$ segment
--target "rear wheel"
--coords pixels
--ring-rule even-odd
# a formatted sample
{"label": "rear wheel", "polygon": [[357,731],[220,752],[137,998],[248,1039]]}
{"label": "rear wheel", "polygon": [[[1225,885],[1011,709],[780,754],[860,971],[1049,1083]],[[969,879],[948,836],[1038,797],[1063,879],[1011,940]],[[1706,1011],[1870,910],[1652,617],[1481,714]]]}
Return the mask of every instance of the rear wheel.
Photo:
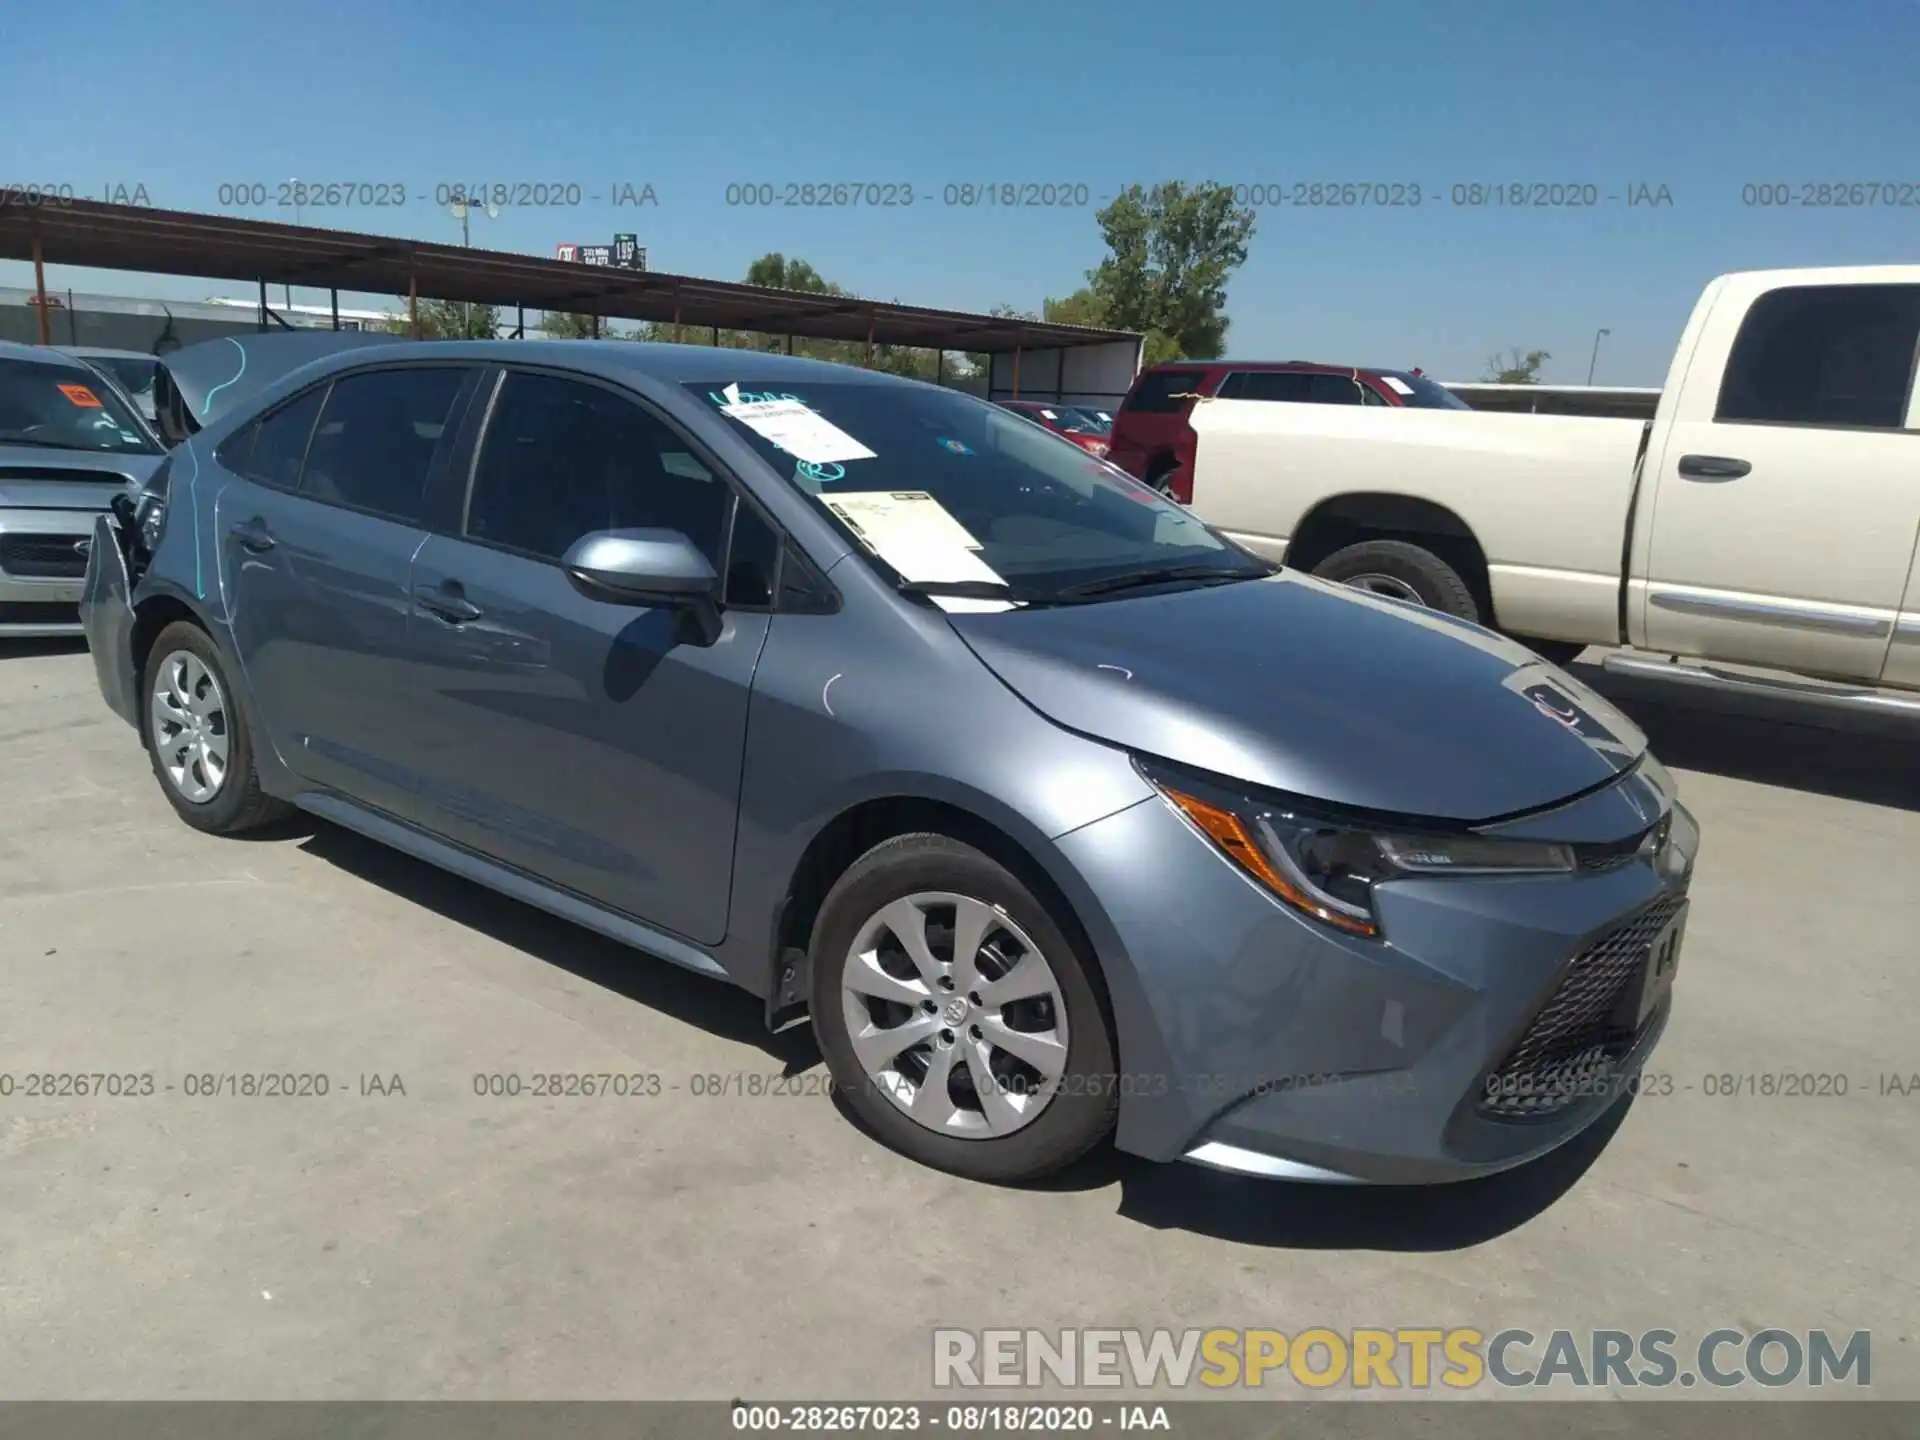
{"label": "rear wheel", "polygon": [[1369,540],[1340,549],[1313,566],[1313,575],[1372,593],[1417,604],[1464,619],[1481,622],[1480,608],[1466,580],[1447,562],[1423,547],[1400,540]]}
{"label": "rear wheel", "polygon": [[1170,478],[1177,466],[1177,459],[1171,455],[1158,457],[1150,462],[1143,475],[1143,480],[1149,487],[1166,495],[1171,495]]}
{"label": "rear wheel", "polygon": [[286,807],[260,789],[250,729],[217,647],[205,631],[187,622],[174,622],[161,631],[149,655],[144,684],[146,740],[152,766],[169,803],[190,826],[211,833],[235,833],[270,822],[286,813]]}
{"label": "rear wheel", "polygon": [[1113,1045],[1092,962],[1030,889],[988,855],[943,835],[913,834],[884,841],[850,867],[825,899],[813,937],[813,1014],[817,1038],[838,1088],[860,1119],[890,1146],[923,1163],[974,1179],[1005,1182],[1034,1178],[1066,1165],[1100,1142],[1112,1128],[1117,1104]]}

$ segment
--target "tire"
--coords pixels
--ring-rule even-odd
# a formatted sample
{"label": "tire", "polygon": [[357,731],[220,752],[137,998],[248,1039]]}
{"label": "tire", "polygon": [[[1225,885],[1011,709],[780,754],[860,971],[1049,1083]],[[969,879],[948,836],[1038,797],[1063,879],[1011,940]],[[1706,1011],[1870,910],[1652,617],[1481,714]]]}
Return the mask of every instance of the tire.
{"label": "tire", "polygon": [[1585,643],[1533,638],[1519,636],[1514,638],[1553,665],[1564,668],[1572,664],[1588,647]]}
{"label": "tire", "polygon": [[1177,467],[1177,459],[1171,455],[1158,457],[1150,462],[1143,473],[1143,483],[1164,495],[1170,493],[1167,486],[1167,478]]}
{"label": "tire", "polygon": [[[142,731],[156,779],[175,812],[191,827],[211,834],[233,834],[261,826],[289,814],[289,807],[261,790],[249,723],[219,650],[207,633],[192,623],[176,621],[161,631],[149,653],[142,689]],[[177,700],[191,690],[198,705],[181,705]],[[184,749],[176,750],[167,742],[184,738]],[[187,762],[177,767],[169,762],[182,754]],[[211,760],[217,751],[223,761],[216,769]]]}
{"label": "tire", "polygon": [[1397,540],[1372,540],[1351,545],[1332,553],[1313,567],[1312,573],[1320,578],[1412,601],[1462,619],[1483,623],[1478,602],[1460,574],[1437,555],[1417,545]]}
{"label": "tire", "polygon": [[[889,1147],[932,1167],[971,1179],[999,1183],[1030,1180],[1065,1167],[1109,1136],[1118,1110],[1114,1049],[1103,990],[1092,958],[1026,885],[988,855],[944,835],[921,833],[892,838],[876,846],[847,869],[824,900],[812,937],[812,1013],[818,1042],[838,1090],[859,1119]],[[1003,1007],[994,1003],[992,982],[965,984],[970,965],[955,965],[953,930],[969,923],[980,925],[981,972],[1014,982]],[[1052,1037],[1052,1043],[1023,1038],[1017,1046],[1058,1071],[1050,1085],[993,1037],[1022,1033]],[[911,929],[922,926],[935,979],[927,982],[928,965],[911,963],[893,925]],[[873,1045],[872,1036],[897,1026],[918,1039]],[[984,1098],[973,1079],[982,1065],[993,1078]],[[888,970],[862,964],[865,955],[876,956]],[[875,989],[906,998],[876,1000]],[[927,1077],[947,1077],[937,1090]],[[969,991],[984,1003],[969,1006]]]}

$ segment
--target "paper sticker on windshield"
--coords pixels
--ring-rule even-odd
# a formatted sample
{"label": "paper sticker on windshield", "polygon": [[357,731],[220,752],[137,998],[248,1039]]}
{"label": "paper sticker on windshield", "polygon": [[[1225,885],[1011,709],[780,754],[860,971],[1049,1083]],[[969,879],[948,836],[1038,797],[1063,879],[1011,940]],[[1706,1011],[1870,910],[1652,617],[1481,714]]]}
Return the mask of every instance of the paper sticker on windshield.
{"label": "paper sticker on windshield", "polygon": [[1380,376],[1384,383],[1397,393],[1403,396],[1410,396],[1415,393],[1412,388],[1397,377],[1389,375]]}
{"label": "paper sticker on windshield", "polygon": [[74,406],[84,408],[103,408],[102,403],[89,387],[79,384],[60,384],[56,387]]}
{"label": "paper sticker on windshield", "polygon": [[824,502],[868,548],[909,581],[926,583],[978,581],[991,583],[1002,582],[1002,577],[979,557],[980,543],[928,492],[858,492],[823,496]]}
{"label": "paper sticker on windshield", "polygon": [[726,404],[719,413],[745,424],[770,443],[799,460],[814,464],[829,464],[876,457],[876,453],[798,400],[776,399]]}

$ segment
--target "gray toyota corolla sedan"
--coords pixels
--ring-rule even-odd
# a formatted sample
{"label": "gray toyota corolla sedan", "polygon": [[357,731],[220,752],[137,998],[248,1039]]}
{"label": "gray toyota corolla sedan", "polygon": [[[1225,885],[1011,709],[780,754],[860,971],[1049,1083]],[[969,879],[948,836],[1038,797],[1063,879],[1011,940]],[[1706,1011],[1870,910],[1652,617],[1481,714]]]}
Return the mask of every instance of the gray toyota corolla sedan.
{"label": "gray toyota corolla sedan", "polygon": [[972,397],[875,373],[760,353],[619,342],[370,343],[299,364],[296,342],[218,341],[184,439],[140,503],[99,522],[83,610],[103,695],[144,740],[163,794],[189,825],[232,833],[296,806],[764,999],[770,1027],[810,1018],[840,1093],[878,1137],[921,1161],[982,1180],[1039,1176],[1104,1141],[1143,1157],[1295,1179],[1419,1183],[1496,1172],[1559,1146],[1628,1093],[1666,1022],[1698,832],[1632,723],[1560,671],[1489,630],[1273,567],[1071,443]]}

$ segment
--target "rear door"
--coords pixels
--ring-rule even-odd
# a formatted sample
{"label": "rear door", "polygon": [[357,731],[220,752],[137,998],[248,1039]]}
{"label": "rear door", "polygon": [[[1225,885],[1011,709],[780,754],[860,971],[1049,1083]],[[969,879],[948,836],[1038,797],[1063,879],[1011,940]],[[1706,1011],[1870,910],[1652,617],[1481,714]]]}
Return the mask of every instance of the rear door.
{"label": "rear door", "polygon": [[1757,294],[1730,287],[1714,304],[1691,357],[1666,434],[1647,461],[1655,477],[1644,586],[1646,644],[1654,649],[1857,680],[1881,676],[1920,534],[1920,439],[1911,414],[1912,380],[1920,335],[1920,285],[1809,285],[1779,287]]}
{"label": "rear door", "polygon": [[[630,395],[582,377],[510,367],[491,402],[470,475],[451,509],[450,531],[428,540],[412,564],[413,626],[422,666],[405,694],[420,730],[413,760],[434,828],[463,845],[661,928],[709,945],[725,937],[750,685],[768,629],[776,583],[777,531],[736,493],[712,457]],[[558,561],[579,537],[607,528],[667,528],[685,533],[728,580],[719,635],[701,636],[683,612],[591,600],[572,587]]]}
{"label": "rear door", "polygon": [[417,720],[403,699],[410,658],[408,582],[412,558],[426,538],[423,515],[428,482],[448,448],[463,399],[479,371],[471,364],[427,364],[349,373],[297,396],[223,444],[218,458],[241,479],[220,489],[215,519],[236,644],[265,724],[283,758],[299,775],[408,818],[414,809],[407,764]]}

